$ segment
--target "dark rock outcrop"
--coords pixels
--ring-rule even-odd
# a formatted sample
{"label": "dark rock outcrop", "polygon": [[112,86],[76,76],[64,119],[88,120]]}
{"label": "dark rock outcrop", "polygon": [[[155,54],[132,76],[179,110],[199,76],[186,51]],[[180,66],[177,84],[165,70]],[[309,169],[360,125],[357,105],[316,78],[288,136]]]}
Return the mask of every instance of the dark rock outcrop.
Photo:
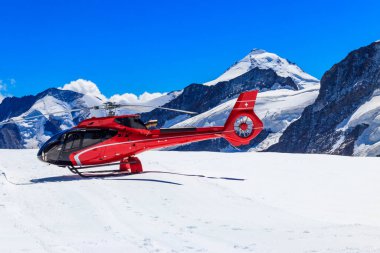
{"label": "dark rock outcrop", "polygon": [[[337,131],[337,126],[352,115],[358,108],[369,99],[376,89],[380,89],[380,42],[376,42],[351,52],[348,56],[325,73],[321,81],[321,86],[319,95],[314,103],[306,108],[299,119],[293,123],[287,128],[277,144],[270,147],[267,151],[301,153],[331,153],[343,155],[352,155],[354,142],[367,126],[362,124],[351,129],[347,129],[345,132]],[[343,136],[344,141],[340,143],[337,141]],[[339,146],[333,146],[339,144]]]}
{"label": "dark rock outcrop", "polygon": [[23,148],[21,136],[18,128],[17,125],[13,124],[6,124],[8,125],[1,126],[0,129],[0,148],[16,149]]}

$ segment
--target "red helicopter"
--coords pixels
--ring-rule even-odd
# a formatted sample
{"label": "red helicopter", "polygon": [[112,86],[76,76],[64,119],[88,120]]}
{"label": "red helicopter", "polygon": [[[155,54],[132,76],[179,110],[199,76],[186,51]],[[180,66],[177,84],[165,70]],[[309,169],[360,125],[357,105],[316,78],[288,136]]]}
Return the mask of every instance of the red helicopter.
{"label": "red helicopter", "polygon": [[[50,138],[39,150],[37,156],[41,161],[63,167],[68,167],[70,171],[83,177],[109,176],[139,173],[143,171],[142,165],[136,155],[144,151],[211,139],[224,138],[234,146],[246,145],[262,131],[263,123],[253,111],[258,91],[249,91],[240,94],[224,126],[208,127],[169,128],[151,129],[158,121],[150,121],[143,123],[138,114],[118,116],[113,115],[106,117],[90,118],[82,121],[76,127],[59,133]],[[96,106],[89,109],[112,109],[136,105],[121,105],[106,103],[105,106]],[[92,170],[96,167],[109,166],[111,165],[119,165],[119,170]],[[163,107],[154,107],[156,108],[194,114],[193,112]],[[80,111],[76,109],[71,111]]]}

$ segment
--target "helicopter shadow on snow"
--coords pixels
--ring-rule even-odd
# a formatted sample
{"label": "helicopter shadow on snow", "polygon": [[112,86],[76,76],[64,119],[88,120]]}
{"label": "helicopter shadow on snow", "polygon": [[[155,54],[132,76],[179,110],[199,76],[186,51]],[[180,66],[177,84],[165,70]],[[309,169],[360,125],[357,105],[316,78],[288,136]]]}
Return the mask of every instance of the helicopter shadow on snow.
{"label": "helicopter shadow on snow", "polygon": [[[203,178],[208,179],[230,180],[235,181],[244,181],[246,180],[241,178],[225,177],[221,177],[207,176],[199,174],[189,174],[172,172],[164,171],[145,171],[139,174],[164,174],[180,176],[193,177]],[[152,179],[144,180],[146,181],[150,181],[173,184],[177,185],[181,185],[183,184],[168,181]],[[142,179],[134,178],[107,178],[104,180],[140,180]]]}
{"label": "helicopter shadow on snow", "polygon": [[141,173],[136,175],[122,175],[109,177],[93,178],[84,178],[77,175],[69,175],[49,177],[39,178],[30,180],[30,183],[34,184],[45,183],[54,183],[74,181],[91,180],[102,180],[125,181],[148,182],[176,185],[179,186],[184,185],[173,181],[164,180],[160,179],[142,178],[134,178],[133,176],[148,174],[166,174],[171,175],[191,177],[195,177],[209,179],[229,180],[232,181],[245,181],[245,179],[240,178],[224,177],[220,177],[208,176],[197,174],[188,174],[171,172],[163,171],[145,171]]}
{"label": "helicopter shadow on snow", "polygon": [[87,178],[81,177],[77,175],[66,175],[64,176],[59,176],[49,177],[34,179],[30,180],[30,183],[34,184],[47,183],[58,183],[62,182],[79,181],[100,180],[121,180],[143,182],[148,182],[159,183],[175,185],[182,185],[182,184],[175,182],[164,180],[153,179],[145,178],[125,178],[130,176],[128,176],[123,175],[108,177],[99,177]]}

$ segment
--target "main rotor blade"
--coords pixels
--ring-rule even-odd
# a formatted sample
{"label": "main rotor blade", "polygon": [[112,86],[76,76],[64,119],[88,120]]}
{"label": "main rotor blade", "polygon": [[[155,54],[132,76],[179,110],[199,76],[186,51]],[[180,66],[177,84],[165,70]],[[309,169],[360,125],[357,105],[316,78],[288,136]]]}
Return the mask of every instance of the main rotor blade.
{"label": "main rotor blade", "polygon": [[52,112],[47,113],[43,113],[39,115],[35,116],[27,117],[16,117],[0,122],[0,126],[12,123],[16,123],[30,120],[42,117],[47,116],[64,113],[68,113],[80,111],[85,110],[90,110],[92,109],[97,110],[101,109],[102,110],[112,109],[127,107],[139,107],[150,108],[159,109],[178,112],[195,115],[199,113],[195,112],[184,110],[170,108],[158,106],[142,105],[132,104],[128,105],[110,104],[111,105],[106,105],[94,106],[85,108],[69,110]]}
{"label": "main rotor blade", "polygon": [[[21,122],[30,120],[46,116],[54,115],[55,114],[68,113],[85,110],[88,108],[83,108],[85,109],[77,109],[62,111],[53,112],[49,113],[43,113],[39,115],[35,116],[27,117],[22,117],[19,119],[9,119],[2,122],[0,122],[0,125],[3,125],[13,123]],[[17,118],[16,116],[15,118]]]}
{"label": "main rotor blade", "polygon": [[117,105],[117,108],[128,107],[139,107],[152,108],[166,110],[178,112],[182,112],[183,113],[195,115],[199,113],[190,111],[183,110],[170,108],[158,106],[141,105],[131,104],[129,105]]}

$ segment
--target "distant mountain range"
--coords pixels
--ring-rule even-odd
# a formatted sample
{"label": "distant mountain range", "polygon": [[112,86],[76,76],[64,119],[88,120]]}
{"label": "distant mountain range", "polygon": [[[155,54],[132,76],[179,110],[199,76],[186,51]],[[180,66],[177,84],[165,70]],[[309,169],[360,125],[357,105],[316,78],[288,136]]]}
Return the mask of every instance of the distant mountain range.
{"label": "distant mountain range", "polygon": [[[140,111],[143,120],[157,119],[160,127],[206,126],[223,125],[238,95],[243,91],[256,89],[260,91],[255,110],[264,123],[265,129],[253,142],[246,146],[235,149],[222,139],[205,141],[177,147],[178,150],[239,151],[265,151],[311,153],[326,153],[346,155],[375,156],[380,155],[380,42],[375,42],[370,45],[351,52],[346,58],[326,72],[321,81],[304,72],[300,67],[286,59],[263,50],[255,49],[242,59],[234,64],[229,69],[216,79],[203,84],[190,84],[182,90],[163,94],[145,94],[145,99],[140,100],[132,94],[116,95],[110,98],[111,101],[127,103],[136,102],[147,105],[162,106],[200,112],[200,114],[193,116],[163,110]],[[0,105],[0,121],[15,117],[33,116],[42,113],[87,107],[107,101],[94,84],[83,80],[78,80],[60,89],[51,88],[34,96],[5,98]],[[26,123],[8,124],[0,127],[0,148],[34,148],[39,146],[56,132],[73,126],[83,119],[90,116],[101,116],[100,112],[90,112],[85,110],[79,113],[65,114],[45,117]],[[137,111],[124,110],[119,113],[133,113]]]}
{"label": "distant mountain range", "polygon": [[[306,73],[295,64],[275,54],[261,50],[255,49],[242,59],[231,66],[228,70],[215,80],[203,84],[192,84],[184,88],[180,95],[165,105],[166,107],[181,108],[202,113],[194,117],[168,112],[163,113],[159,110],[154,110],[142,115],[143,119],[156,118],[162,127],[206,126],[223,125],[238,95],[243,91],[256,89],[260,91],[256,104],[255,111],[264,123],[265,129],[250,145],[238,148],[241,150],[264,150],[278,141],[284,130],[295,120],[299,117],[306,106],[313,103],[318,94],[319,86],[319,80]],[[181,146],[177,150],[233,151],[237,150],[222,139],[217,139]]]}

